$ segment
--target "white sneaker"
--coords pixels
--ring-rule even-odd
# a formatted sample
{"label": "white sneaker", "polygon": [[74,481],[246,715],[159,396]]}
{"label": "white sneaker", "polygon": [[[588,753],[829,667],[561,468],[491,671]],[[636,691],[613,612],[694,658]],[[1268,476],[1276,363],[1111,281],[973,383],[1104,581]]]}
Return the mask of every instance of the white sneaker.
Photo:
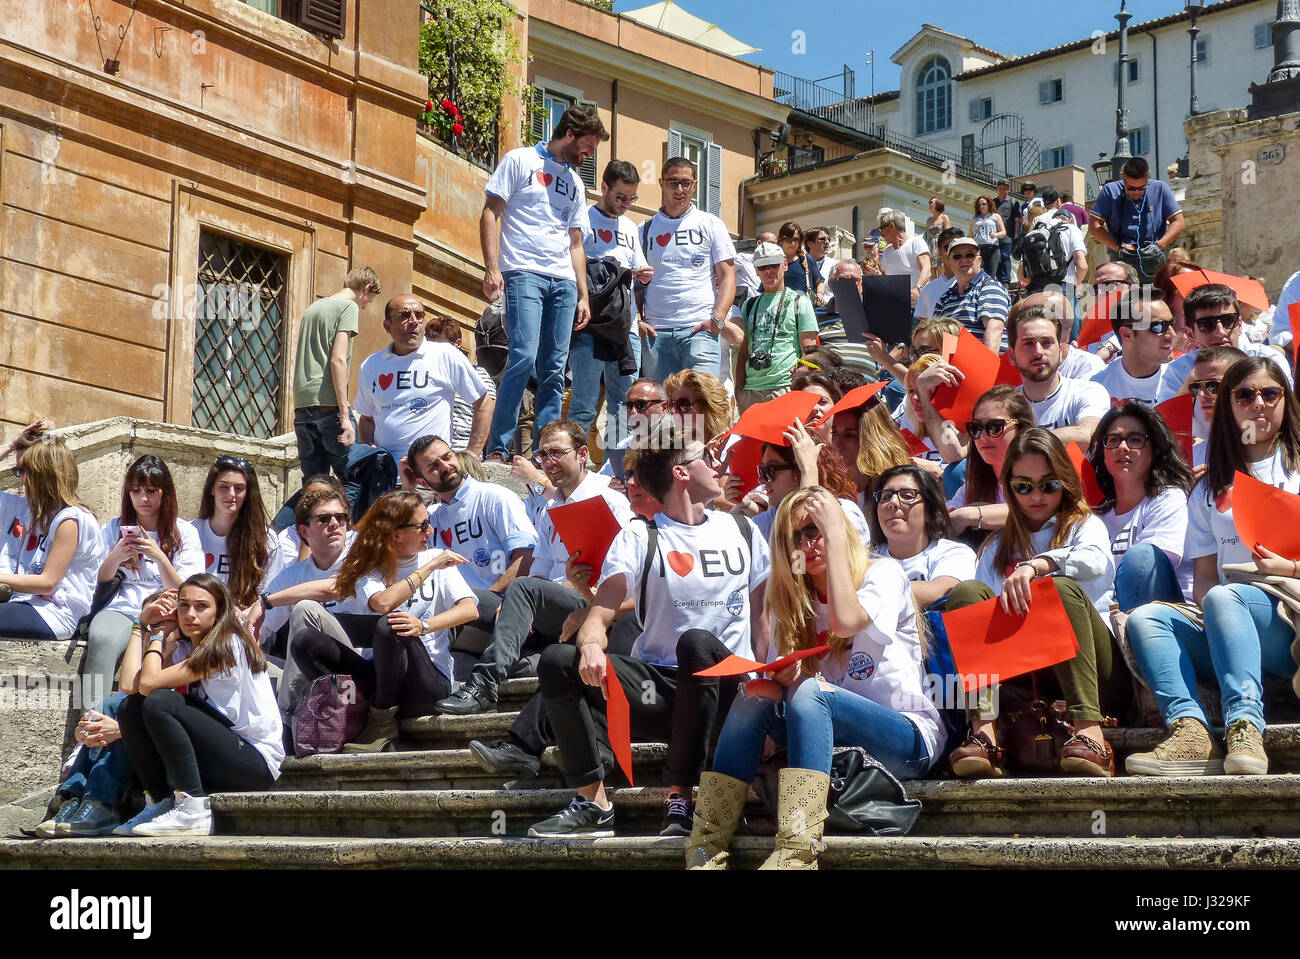
{"label": "white sneaker", "polygon": [[114,829],[111,835],[118,836],[127,836],[138,835],[134,831],[135,827],[151,821],[172,810],[174,806],[174,800],[171,795],[158,802],[146,802],[145,808],[137,815]]}
{"label": "white sneaker", "polygon": [[192,796],[183,792],[176,792],[174,809],[134,829],[133,835],[142,836],[202,836],[211,835],[214,830],[209,798]]}

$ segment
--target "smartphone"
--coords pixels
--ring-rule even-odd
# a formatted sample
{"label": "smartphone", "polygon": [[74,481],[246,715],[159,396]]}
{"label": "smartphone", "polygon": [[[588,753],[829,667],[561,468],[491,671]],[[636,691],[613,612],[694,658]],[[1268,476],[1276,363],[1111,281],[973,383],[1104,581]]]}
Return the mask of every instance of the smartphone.
{"label": "smartphone", "polygon": [[122,538],[138,538],[144,536],[144,532],[140,526],[136,525],[122,525],[120,528]]}

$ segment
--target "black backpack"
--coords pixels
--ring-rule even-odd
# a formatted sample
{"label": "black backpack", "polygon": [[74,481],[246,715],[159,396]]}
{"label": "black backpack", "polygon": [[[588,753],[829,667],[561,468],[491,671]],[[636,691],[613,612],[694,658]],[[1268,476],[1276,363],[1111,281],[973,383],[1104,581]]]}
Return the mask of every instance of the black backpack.
{"label": "black backpack", "polygon": [[1067,239],[1069,224],[1059,221],[1036,225],[1023,235],[1021,258],[1030,281],[1038,285],[1063,282],[1069,267],[1070,260],[1067,250]]}

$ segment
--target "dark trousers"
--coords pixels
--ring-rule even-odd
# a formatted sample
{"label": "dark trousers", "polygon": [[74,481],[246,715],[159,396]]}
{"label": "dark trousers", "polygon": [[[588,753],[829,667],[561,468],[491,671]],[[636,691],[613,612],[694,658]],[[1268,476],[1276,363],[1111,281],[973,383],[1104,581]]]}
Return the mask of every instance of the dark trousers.
{"label": "dark trousers", "polygon": [[341,480],[345,479],[347,463],[347,448],[340,443],[338,437],[341,432],[338,407],[296,409],[294,419],[294,429],[303,477],[332,472]]}
{"label": "dark trousers", "polygon": [[478,618],[457,629],[473,627],[490,634],[494,629],[498,611],[502,604],[504,593],[472,587],[478,608]]}
{"label": "dark trousers", "polygon": [[[1003,238],[998,241],[999,257],[997,262],[995,279],[1005,286],[1009,286],[1011,278],[1011,267],[1013,240],[1009,238]],[[989,272],[986,264],[984,269]]]}
{"label": "dark trousers", "polygon": [[195,697],[182,695],[171,689],[158,689],[146,696],[129,695],[118,709],[117,720],[128,752],[137,774],[153,801],[159,801],[173,791],[182,791],[193,796],[202,796],[212,790],[260,790],[269,788],[275,780],[258,750],[232,730],[228,719],[213,707]]}
{"label": "dark trousers", "polygon": [[[668,754],[663,773],[666,785],[696,786],[720,716],[724,717],[738,689],[738,679],[699,679],[693,674],[726,659],[731,653],[714,634],[694,628],[683,633],[677,642],[677,668],[656,666],[628,656],[609,654],[608,662],[628,698],[632,738],[667,738]],[[603,690],[585,684],[578,674],[579,652],[571,644],[556,644],[544,650],[539,667],[540,693],[560,751],[566,782],[576,788],[606,779],[606,771],[598,753],[609,748]]]}
{"label": "dark trousers", "polygon": [[484,686],[494,694],[507,677],[511,668],[520,658],[521,651],[531,634],[535,639],[558,641],[565,620],[569,614],[589,604],[572,588],[534,577],[522,577],[513,581],[503,595],[490,642],[474,668],[471,680]]}

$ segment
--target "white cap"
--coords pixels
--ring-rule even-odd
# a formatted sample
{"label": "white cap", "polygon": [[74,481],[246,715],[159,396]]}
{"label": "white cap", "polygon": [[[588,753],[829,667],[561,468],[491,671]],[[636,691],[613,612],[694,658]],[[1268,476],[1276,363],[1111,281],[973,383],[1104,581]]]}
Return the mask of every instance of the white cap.
{"label": "white cap", "polygon": [[785,261],[785,256],[783,251],[778,245],[764,242],[758,245],[754,251],[752,260],[754,268],[777,265]]}

